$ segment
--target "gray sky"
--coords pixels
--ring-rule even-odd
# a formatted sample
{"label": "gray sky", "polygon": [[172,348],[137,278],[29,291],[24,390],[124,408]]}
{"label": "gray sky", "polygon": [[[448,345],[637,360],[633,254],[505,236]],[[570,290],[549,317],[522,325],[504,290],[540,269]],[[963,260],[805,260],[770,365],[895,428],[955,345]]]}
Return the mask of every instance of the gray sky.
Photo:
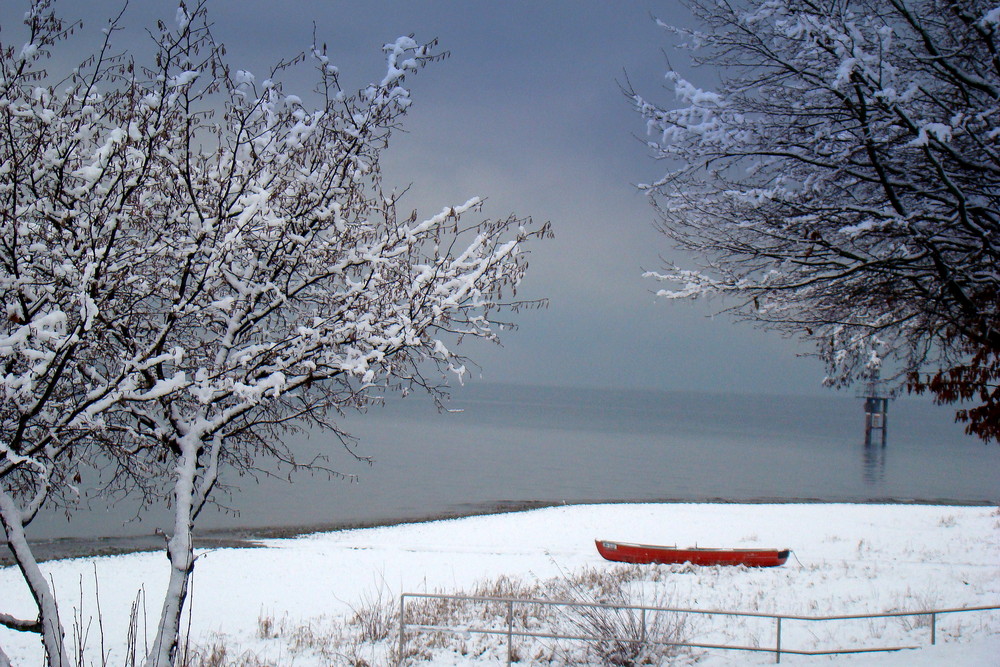
{"label": "gray sky", "polygon": [[[421,42],[436,38],[452,55],[408,79],[415,104],[384,160],[387,185],[412,186],[401,209],[429,215],[478,194],[487,198],[486,214],[496,218],[514,213],[553,223],[557,238],[536,245],[521,296],[550,298],[550,308],[516,315],[520,329],[505,336],[503,348],[479,346],[466,352],[482,364],[483,382],[776,394],[823,394],[821,363],[798,355],[808,351],[793,342],[722,316],[709,318],[723,303],[664,302],[653,297],[658,285],[641,277],[644,269],[657,269],[671,248],[654,230],[654,213],[633,184],[659,178],[661,171],[640,140],[645,126],[618,88],[626,72],[635,88],[666,103],[670,98],[661,86],[667,56],[680,69],[684,54],[665,54],[667,39],[651,17],[653,11],[666,20],[685,20],[684,10],[673,0],[627,2],[561,0],[395,2],[310,0],[209,0],[216,37],[227,45],[229,64],[264,77],[273,63],[311,47],[313,24],[350,89],[384,77],[383,44],[410,32]],[[437,488],[438,468],[432,466],[425,481],[399,460],[398,437],[391,414],[384,423],[356,421],[351,427],[383,462],[372,471],[363,468],[365,486],[347,501],[352,485],[321,486],[299,478],[294,493],[270,483],[245,491],[236,504],[247,510],[243,523],[258,524],[288,520],[255,513],[271,505],[303,522],[312,520],[302,508],[337,506],[341,517],[357,506],[363,514],[386,493]],[[73,62],[95,47],[106,18],[121,9],[118,0],[59,0],[66,17],[87,13]],[[175,17],[174,0],[134,0],[126,21],[130,31],[117,37],[122,48],[148,48],[149,40],[141,28]],[[33,526],[39,535],[118,534],[128,504],[111,513],[94,512],[70,527],[55,514]],[[2,40],[11,44],[26,3],[20,0],[0,2]],[[420,426],[428,448],[453,442],[426,423]],[[312,85],[285,80],[285,91],[306,98]],[[220,515],[208,522],[229,525],[237,519]],[[467,453],[455,456],[456,470],[467,464]],[[733,474],[732,460],[725,459],[723,477]],[[404,501],[422,507],[419,492]],[[127,531],[142,532],[146,524],[128,524]]]}
{"label": "gray sky", "polygon": [[[518,314],[519,330],[505,336],[503,349],[469,347],[466,352],[481,363],[484,381],[600,387],[640,387],[764,393],[820,393],[823,368],[817,360],[799,357],[807,348],[724,317],[708,317],[724,303],[699,304],[659,301],[652,295],[658,285],[640,275],[663,264],[660,256],[673,256],[665,238],[655,233],[653,212],[633,184],[658,178],[662,172],[640,140],[645,126],[618,88],[626,73],[636,89],[663,102],[670,101],[661,84],[667,57],[679,68],[686,62],[682,53],[670,53],[668,40],[651,16],[683,23],[687,12],[676,2],[520,1],[348,2],[325,0],[209,0],[216,37],[227,45],[230,65],[264,76],[272,63],[310,48],[313,26],[350,89],[384,76],[383,44],[410,32],[421,42],[436,38],[452,56],[409,79],[414,105],[384,162],[387,185],[412,186],[403,206],[428,215],[477,195],[488,198],[485,214],[496,218],[512,213],[552,222],[557,238],[536,245],[521,296],[550,298],[549,309]],[[134,0],[116,44],[128,48],[149,43],[141,28],[174,18],[174,0]],[[106,18],[118,12],[122,2],[65,0],[56,4],[66,18],[84,17],[84,31],[72,43],[82,54],[95,44]],[[12,42],[27,2],[8,0],[0,11],[4,42]],[[287,93],[308,92],[307,84],[286,80]]]}

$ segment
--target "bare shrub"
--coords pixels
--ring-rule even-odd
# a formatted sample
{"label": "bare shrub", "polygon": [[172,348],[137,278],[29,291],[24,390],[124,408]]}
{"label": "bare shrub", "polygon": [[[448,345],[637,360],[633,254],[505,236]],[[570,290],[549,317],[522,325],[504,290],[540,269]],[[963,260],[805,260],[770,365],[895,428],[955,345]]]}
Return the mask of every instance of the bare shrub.
{"label": "bare shrub", "polygon": [[[933,609],[940,606],[940,596],[933,590],[913,591],[908,586],[905,592],[897,596],[897,602],[888,611],[924,610]],[[917,629],[931,627],[931,615],[896,616],[901,627],[907,632]]]}
{"label": "bare shrub", "polygon": [[[583,661],[605,665],[629,667],[635,665],[664,664],[686,653],[689,649],[678,645],[687,641],[689,630],[687,617],[676,612],[645,610],[635,607],[650,607],[667,608],[674,606],[673,599],[664,593],[657,594],[650,603],[637,599],[628,583],[637,580],[642,574],[635,566],[606,571],[609,576],[601,577],[586,572],[579,578],[555,583],[560,598],[580,605],[566,607],[563,618],[575,634],[593,638],[583,648]],[[581,585],[580,581],[589,582],[588,586]]]}
{"label": "bare shrub", "polygon": [[397,599],[383,582],[373,592],[364,595],[360,605],[352,608],[352,614],[347,622],[348,628],[354,628],[357,641],[372,643],[382,641],[394,634],[399,622],[399,607]]}

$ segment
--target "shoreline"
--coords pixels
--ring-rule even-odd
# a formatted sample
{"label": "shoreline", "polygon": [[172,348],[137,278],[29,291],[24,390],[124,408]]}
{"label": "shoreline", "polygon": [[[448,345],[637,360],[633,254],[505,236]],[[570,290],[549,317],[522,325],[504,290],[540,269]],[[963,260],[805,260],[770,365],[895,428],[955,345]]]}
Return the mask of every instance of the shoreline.
{"label": "shoreline", "polygon": [[[429,513],[380,517],[374,519],[311,524],[207,529],[196,533],[194,540],[196,549],[247,548],[260,548],[263,540],[288,539],[310,534],[430,522],[479,516],[520,512],[541,508],[574,505],[637,504],[732,504],[736,505],[777,504],[913,505],[970,507],[999,505],[999,501],[985,500],[870,498],[856,500],[832,500],[816,498],[765,498],[743,499],[715,498],[699,499],[661,498],[657,499],[580,500],[576,501],[504,500],[456,505],[447,510]],[[164,536],[155,534],[87,538],[73,537],[30,540],[39,562],[160,551],[164,544]],[[0,539],[0,569],[16,564],[7,550],[7,542]]]}

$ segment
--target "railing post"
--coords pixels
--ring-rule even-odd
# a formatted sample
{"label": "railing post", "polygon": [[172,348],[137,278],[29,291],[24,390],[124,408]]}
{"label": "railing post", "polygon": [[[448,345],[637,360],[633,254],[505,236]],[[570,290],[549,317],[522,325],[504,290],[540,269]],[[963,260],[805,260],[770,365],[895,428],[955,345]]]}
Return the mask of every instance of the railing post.
{"label": "railing post", "polygon": [[399,624],[399,641],[397,666],[402,665],[404,661],[405,649],[405,593],[400,595],[399,615],[400,613]]}
{"label": "railing post", "polygon": [[778,616],[776,619],[776,639],[775,660],[776,664],[781,662],[781,637],[782,617]]}
{"label": "railing post", "polygon": [[644,645],[646,640],[646,609],[644,606],[641,610],[641,618],[640,641],[640,646]]}
{"label": "railing post", "polygon": [[931,644],[934,645],[936,644],[936,613],[931,613]]}
{"label": "railing post", "polygon": [[512,664],[512,640],[513,632],[512,634],[513,618],[513,599],[508,599],[507,610],[507,622],[508,626],[507,631],[507,663],[508,667]]}

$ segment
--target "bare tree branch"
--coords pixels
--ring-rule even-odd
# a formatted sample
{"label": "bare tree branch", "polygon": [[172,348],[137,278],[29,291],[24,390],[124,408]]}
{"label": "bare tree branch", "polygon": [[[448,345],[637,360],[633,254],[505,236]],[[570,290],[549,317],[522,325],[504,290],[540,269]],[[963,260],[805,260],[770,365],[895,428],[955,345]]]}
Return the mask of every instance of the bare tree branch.
{"label": "bare tree branch", "polygon": [[695,270],[673,266],[650,275],[672,284],[660,293],[676,299],[721,294],[736,297],[737,304],[727,309],[738,317],[813,341],[828,368],[827,384],[842,386],[880,372],[914,391],[931,390],[941,402],[978,399],[984,408],[957,412],[970,431],[987,440],[1000,436],[1000,422],[983,416],[1000,412],[996,396],[997,367],[1000,362],[1000,161],[1000,71],[997,61],[999,33],[995,8],[984,0],[957,3],[950,0],[791,0],[721,3],[696,0],[690,4],[705,30],[670,29],[687,40],[695,62],[721,70],[723,82],[715,91],[703,90],[673,71],[667,75],[680,102],[667,108],[626,89],[648,126],[655,156],[669,164],[666,175],[644,187],[660,216],[660,228],[678,249],[702,259]]}

